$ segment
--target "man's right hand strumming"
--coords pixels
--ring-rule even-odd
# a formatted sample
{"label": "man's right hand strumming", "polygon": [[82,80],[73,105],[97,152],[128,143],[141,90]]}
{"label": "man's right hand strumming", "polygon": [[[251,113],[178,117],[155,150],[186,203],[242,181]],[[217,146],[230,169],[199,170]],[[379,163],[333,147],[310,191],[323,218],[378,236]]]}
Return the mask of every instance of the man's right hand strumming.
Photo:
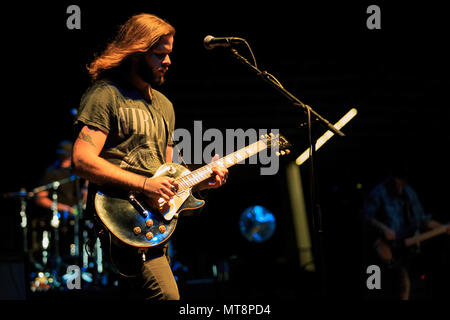
{"label": "man's right hand strumming", "polygon": [[125,190],[134,190],[141,191],[150,201],[151,205],[155,204],[156,208],[161,207],[157,200],[161,199],[167,202],[173,197],[178,189],[178,184],[173,178],[167,177],[155,177],[149,178],[123,169],[107,161],[99,156],[107,138],[107,134],[96,128],[88,126],[84,126],[81,130],[74,144],[72,163],[74,173],[90,181],[99,185],[107,185],[116,186]]}
{"label": "man's right hand strumming", "polygon": [[162,176],[158,176],[160,177],[145,178],[143,185],[142,192],[145,196],[149,198],[152,203],[156,208],[160,206],[159,202],[161,198],[166,202],[170,201],[170,199],[174,196],[178,189],[178,183],[175,179],[168,177]]}

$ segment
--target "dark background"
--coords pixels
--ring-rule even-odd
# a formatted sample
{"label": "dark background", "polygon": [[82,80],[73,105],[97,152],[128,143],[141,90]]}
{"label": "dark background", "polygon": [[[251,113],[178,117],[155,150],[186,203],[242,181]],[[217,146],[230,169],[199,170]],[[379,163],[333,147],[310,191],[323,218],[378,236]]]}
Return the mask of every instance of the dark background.
{"label": "dark background", "polygon": [[[280,129],[293,145],[291,155],[281,159],[281,169],[275,176],[260,176],[258,164],[232,167],[227,185],[210,193],[207,207],[199,216],[182,219],[174,239],[175,259],[188,268],[184,280],[212,279],[212,265],[227,260],[230,264],[230,284],[223,290],[213,290],[209,298],[225,299],[233,297],[291,299],[321,292],[316,277],[301,270],[296,252],[285,170],[286,163],[295,160],[307,147],[307,131],[300,125],[306,121],[303,111],[291,106],[274,90],[231,57],[226,50],[205,50],[201,42],[206,35],[243,37],[249,42],[260,68],[273,74],[288,90],[331,122],[335,122],[351,108],[356,108],[359,114],[342,130],[347,136],[343,138],[333,137],[317,154],[317,178],[324,228],[327,296],[362,298],[366,279],[360,216],[361,203],[371,188],[384,179],[389,162],[398,154],[407,159],[411,168],[410,181],[427,211],[444,223],[449,217],[446,198],[448,177],[446,148],[449,142],[447,127],[449,112],[444,83],[448,61],[447,35],[444,10],[440,6],[407,4],[395,6],[381,3],[381,30],[368,30],[366,24],[368,2],[358,4],[269,2],[248,3],[233,1],[206,4],[149,2],[110,2],[64,1],[59,4],[38,3],[12,6],[5,10],[2,22],[3,38],[3,111],[1,131],[2,143],[1,167],[3,174],[0,187],[1,193],[36,187],[45,168],[53,162],[58,141],[73,138],[71,109],[77,108],[81,96],[90,83],[85,66],[114,36],[119,25],[133,14],[144,12],[153,13],[169,21],[177,29],[167,82],[160,89],[174,104],[178,128],[192,129],[194,120],[201,120],[204,128]],[[239,216],[244,209],[255,204],[263,205],[275,214],[277,226],[273,239],[261,244],[250,244],[240,234],[238,227]],[[6,256],[20,250],[20,230],[17,223],[18,202],[2,199],[0,205],[2,220],[2,255]],[[77,3],[81,9],[81,30],[68,30],[66,8]],[[306,200],[309,199],[309,161],[300,168]],[[186,289],[194,297],[211,289]],[[315,125],[315,133],[320,136],[325,130]],[[249,58],[245,48],[240,46],[239,52]],[[432,298],[440,295],[435,290]]]}

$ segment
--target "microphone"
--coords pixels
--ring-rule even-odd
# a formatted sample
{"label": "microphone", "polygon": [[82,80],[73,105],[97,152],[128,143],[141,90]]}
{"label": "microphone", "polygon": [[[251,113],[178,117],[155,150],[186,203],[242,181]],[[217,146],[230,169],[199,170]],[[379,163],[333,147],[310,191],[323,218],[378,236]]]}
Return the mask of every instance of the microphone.
{"label": "microphone", "polygon": [[245,40],[241,38],[233,37],[216,37],[209,35],[204,38],[204,47],[209,50],[210,50],[216,47],[229,47],[233,45],[234,44],[238,44],[244,42],[245,42]]}

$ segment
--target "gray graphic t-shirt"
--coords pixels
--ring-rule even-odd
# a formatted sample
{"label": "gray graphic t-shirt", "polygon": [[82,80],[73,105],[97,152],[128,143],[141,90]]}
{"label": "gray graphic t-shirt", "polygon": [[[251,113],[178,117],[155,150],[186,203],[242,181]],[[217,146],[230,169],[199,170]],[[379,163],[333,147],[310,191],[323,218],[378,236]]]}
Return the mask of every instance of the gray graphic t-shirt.
{"label": "gray graphic t-shirt", "polygon": [[136,91],[130,91],[122,89],[112,82],[100,81],[89,88],[83,96],[75,124],[83,124],[95,127],[108,134],[106,142],[100,156],[112,163],[126,170],[145,175],[152,176],[165,161],[166,147],[173,144],[171,138],[174,129],[175,117],[172,103],[161,93],[151,88],[152,102],[147,101]]}

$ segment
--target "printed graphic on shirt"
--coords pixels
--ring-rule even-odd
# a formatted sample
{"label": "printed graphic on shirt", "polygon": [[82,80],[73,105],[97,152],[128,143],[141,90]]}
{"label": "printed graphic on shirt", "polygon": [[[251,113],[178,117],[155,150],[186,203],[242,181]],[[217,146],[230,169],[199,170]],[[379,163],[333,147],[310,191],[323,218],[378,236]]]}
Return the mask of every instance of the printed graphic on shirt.
{"label": "printed graphic on shirt", "polygon": [[173,130],[175,118],[172,105],[166,96],[153,89],[153,100],[149,103],[145,101],[135,93],[126,91],[111,83],[105,82],[99,82],[86,92],[82,99],[77,121],[103,129],[109,134],[101,155],[104,159],[125,169],[138,173],[150,175],[154,173],[159,166],[165,162],[166,146],[171,142],[169,138]]}
{"label": "printed graphic on shirt", "polygon": [[124,135],[136,134],[150,136],[151,132],[156,133],[158,137],[163,137],[165,134],[165,126],[161,117],[152,117],[148,111],[142,109],[134,108],[120,108],[119,111],[121,127]]}

